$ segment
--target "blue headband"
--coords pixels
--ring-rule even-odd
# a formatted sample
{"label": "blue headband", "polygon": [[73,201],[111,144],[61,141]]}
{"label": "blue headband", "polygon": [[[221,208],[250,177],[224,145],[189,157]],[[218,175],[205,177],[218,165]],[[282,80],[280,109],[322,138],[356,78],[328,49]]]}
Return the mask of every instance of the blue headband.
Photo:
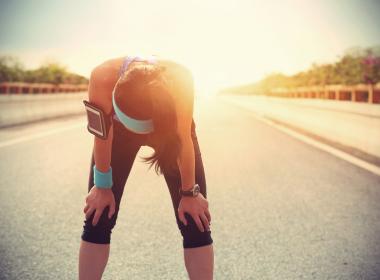
{"label": "blue headband", "polygon": [[113,90],[112,95],[112,100],[115,113],[119,120],[123,123],[125,127],[135,133],[143,134],[147,134],[153,132],[154,130],[153,123],[152,119],[144,120],[138,120],[130,117],[123,113],[117,105],[114,96],[115,90]]}
{"label": "blue headband", "polygon": [[[125,127],[135,133],[143,134],[147,134],[153,132],[154,128],[152,119],[142,120],[138,120],[130,117],[123,113],[117,105],[114,97],[115,87],[112,93],[112,99],[114,110],[119,121],[123,123]],[[146,61],[153,64],[158,62],[154,56],[145,58],[141,56],[136,56],[134,57],[128,57],[128,58],[122,68],[122,74],[125,70],[132,61]]]}

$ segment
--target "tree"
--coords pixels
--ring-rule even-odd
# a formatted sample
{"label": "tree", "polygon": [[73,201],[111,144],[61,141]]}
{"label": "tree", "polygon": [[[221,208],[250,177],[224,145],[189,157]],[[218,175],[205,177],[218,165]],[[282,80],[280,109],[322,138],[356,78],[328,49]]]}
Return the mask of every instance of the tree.
{"label": "tree", "polygon": [[[290,77],[279,73],[270,74],[260,81],[252,84],[229,88],[228,92],[233,93],[264,93],[271,89],[281,87],[295,87],[319,85],[326,85],[339,84],[350,85],[364,83],[376,84],[380,82],[380,46],[376,46],[371,48],[365,48],[355,47],[348,49],[340,59],[336,63],[319,65],[314,63],[308,71],[300,72]],[[227,92],[225,89],[223,92]]]}
{"label": "tree", "polygon": [[13,56],[6,55],[8,56],[0,56],[0,82],[13,81],[19,81],[23,80],[24,76],[24,68],[19,59]]}
{"label": "tree", "polygon": [[39,68],[32,70],[25,70],[19,59],[13,56],[0,56],[0,82],[13,82],[17,81],[21,82],[40,83],[51,83],[57,85],[62,83],[79,84],[83,84],[88,83],[88,79],[80,75],[68,72],[67,67],[55,61],[50,60],[43,63]]}

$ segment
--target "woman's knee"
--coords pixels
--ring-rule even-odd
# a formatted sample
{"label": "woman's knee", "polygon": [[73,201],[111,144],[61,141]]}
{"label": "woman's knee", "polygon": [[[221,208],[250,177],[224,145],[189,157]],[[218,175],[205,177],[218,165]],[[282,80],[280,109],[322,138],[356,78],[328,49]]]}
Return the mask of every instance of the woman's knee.
{"label": "woman's knee", "polygon": [[211,236],[211,230],[209,231],[205,230],[204,232],[200,231],[194,220],[189,213],[185,213],[185,217],[187,221],[187,225],[185,226],[179,219],[178,222],[179,228],[181,232],[181,234],[183,238],[183,248],[194,248],[203,246],[208,245],[213,243],[213,240]]}
{"label": "woman's knee", "polygon": [[94,217],[95,211],[89,218],[84,220],[83,230],[82,232],[81,239],[90,242],[100,244],[109,244],[110,242],[112,230],[115,226],[118,212],[118,208],[110,219],[108,217],[108,212],[109,208],[107,206],[103,211],[103,212],[99,219],[98,223],[94,226],[92,223]]}

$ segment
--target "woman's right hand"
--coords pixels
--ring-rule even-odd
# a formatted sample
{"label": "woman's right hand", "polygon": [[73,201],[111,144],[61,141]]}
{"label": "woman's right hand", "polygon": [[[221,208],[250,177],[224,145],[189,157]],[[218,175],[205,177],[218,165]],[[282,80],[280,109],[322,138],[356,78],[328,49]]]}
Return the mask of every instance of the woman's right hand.
{"label": "woman's right hand", "polygon": [[86,205],[84,208],[84,212],[87,220],[95,210],[95,214],[92,223],[93,226],[96,226],[103,211],[109,205],[109,211],[108,216],[109,220],[115,212],[115,200],[114,195],[111,189],[104,189],[98,188],[94,185],[89,192],[86,198]]}

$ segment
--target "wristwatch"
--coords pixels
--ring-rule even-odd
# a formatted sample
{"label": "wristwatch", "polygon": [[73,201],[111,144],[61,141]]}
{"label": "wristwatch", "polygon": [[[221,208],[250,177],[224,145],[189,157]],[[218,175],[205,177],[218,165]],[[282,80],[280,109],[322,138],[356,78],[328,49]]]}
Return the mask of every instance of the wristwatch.
{"label": "wristwatch", "polygon": [[182,190],[182,188],[179,189],[179,191],[180,195],[184,196],[195,197],[199,194],[200,190],[200,186],[198,184],[194,184],[194,186],[189,190],[185,190],[187,191]]}

